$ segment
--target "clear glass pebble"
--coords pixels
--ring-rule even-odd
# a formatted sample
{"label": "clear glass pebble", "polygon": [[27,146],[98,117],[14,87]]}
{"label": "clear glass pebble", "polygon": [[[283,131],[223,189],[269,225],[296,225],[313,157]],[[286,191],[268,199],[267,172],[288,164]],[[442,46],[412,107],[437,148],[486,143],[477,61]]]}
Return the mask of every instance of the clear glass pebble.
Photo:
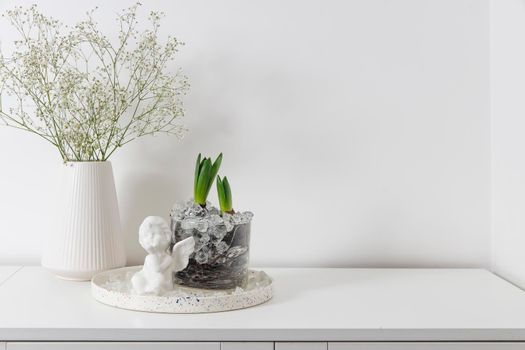
{"label": "clear glass pebble", "polygon": [[198,204],[194,203],[192,203],[192,205],[188,207],[187,208],[184,213],[185,216],[188,217],[200,217],[205,216],[205,209]]}
{"label": "clear glass pebble", "polygon": [[199,232],[205,232],[207,231],[209,226],[208,221],[209,220],[203,219],[197,223],[196,228]]}
{"label": "clear glass pebble", "polygon": [[191,230],[197,227],[199,220],[193,217],[185,217],[181,222],[181,229],[184,230]]}
{"label": "clear glass pebble", "polygon": [[207,263],[209,257],[207,253],[201,249],[195,255],[195,259],[199,264],[203,264]]}
{"label": "clear glass pebble", "polygon": [[221,254],[225,252],[229,249],[229,245],[225,242],[224,241],[220,241],[216,246],[217,253]]}
{"label": "clear glass pebble", "polygon": [[209,233],[214,237],[219,240],[222,240],[227,233],[227,230],[225,225],[221,224],[221,225],[214,226],[209,229]]}
{"label": "clear glass pebble", "polygon": [[204,245],[206,245],[209,241],[210,243],[210,235],[206,233],[204,234],[202,234],[199,240]]}
{"label": "clear glass pebble", "polygon": [[184,213],[186,209],[186,207],[185,203],[181,202],[178,202],[174,204],[170,213],[170,216],[175,219],[180,220],[184,218]]}
{"label": "clear glass pebble", "polygon": [[216,214],[211,214],[208,219],[211,225],[215,226],[218,225],[222,225],[224,222],[223,218],[220,215]]}

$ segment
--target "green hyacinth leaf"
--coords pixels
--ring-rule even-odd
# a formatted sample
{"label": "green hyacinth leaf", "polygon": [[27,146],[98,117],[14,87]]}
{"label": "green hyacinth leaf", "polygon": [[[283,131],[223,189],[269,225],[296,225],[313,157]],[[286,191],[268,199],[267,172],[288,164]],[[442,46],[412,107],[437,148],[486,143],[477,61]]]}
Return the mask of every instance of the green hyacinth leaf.
{"label": "green hyacinth leaf", "polygon": [[222,162],[223,155],[221,152],[213,164],[212,169],[212,177],[210,178],[214,179],[217,175]]}
{"label": "green hyacinth leaf", "polygon": [[219,175],[218,177],[217,175],[216,182],[217,190],[219,202],[219,205],[222,212],[223,209],[223,203],[225,202],[223,185],[221,180]]}
{"label": "green hyacinth leaf", "polygon": [[210,159],[206,159],[200,171],[197,183],[197,189],[195,195],[195,202],[204,206],[206,202],[206,194],[212,167]]}
{"label": "green hyacinth leaf", "polygon": [[224,177],[222,183],[224,189],[225,205],[225,211],[232,211],[233,208],[232,203],[232,199],[231,188],[228,181],[227,177]]}
{"label": "green hyacinth leaf", "polygon": [[197,184],[199,176],[199,174],[201,166],[201,155],[199,152],[196,162],[194,178],[194,197],[195,197],[197,189]]}
{"label": "green hyacinth leaf", "polygon": [[208,185],[207,184],[206,197],[208,196],[214,181],[218,173],[220,166],[222,162],[222,152],[217,158],[213,164],[211,168],[211,172]]}

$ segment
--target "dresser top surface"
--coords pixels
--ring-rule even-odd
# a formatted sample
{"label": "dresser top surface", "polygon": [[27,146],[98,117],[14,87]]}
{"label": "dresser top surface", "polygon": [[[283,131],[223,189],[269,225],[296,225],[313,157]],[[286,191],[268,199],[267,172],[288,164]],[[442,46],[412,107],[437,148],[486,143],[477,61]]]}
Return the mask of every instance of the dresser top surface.
{"label": "dresser top surface", "polygon": [[101,304],[91,297],[90,284],[86,282],[71,282],[58,279],[40,267],[0,267],[0,340],[101,340],[242,341],[301,341],[454,340],[525,340],[525,292],[484,269],[366,269],[274,268],[264,269],[274,280],[274,298],[267,303],[247,309],[213,314],[159,314],[122,310]]}

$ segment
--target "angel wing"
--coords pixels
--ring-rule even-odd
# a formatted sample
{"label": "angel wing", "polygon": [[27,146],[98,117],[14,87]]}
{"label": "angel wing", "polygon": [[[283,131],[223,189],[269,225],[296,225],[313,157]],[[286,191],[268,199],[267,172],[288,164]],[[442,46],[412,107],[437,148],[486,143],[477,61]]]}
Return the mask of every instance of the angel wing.
{"label": "angel wing", "polygon": [[172,251],[172,268],[173,272],[181,271],[181,270],[185,269],[188,264],[190,255],[194,252],[195,241],[193,237],[189,237],[175,244]]}

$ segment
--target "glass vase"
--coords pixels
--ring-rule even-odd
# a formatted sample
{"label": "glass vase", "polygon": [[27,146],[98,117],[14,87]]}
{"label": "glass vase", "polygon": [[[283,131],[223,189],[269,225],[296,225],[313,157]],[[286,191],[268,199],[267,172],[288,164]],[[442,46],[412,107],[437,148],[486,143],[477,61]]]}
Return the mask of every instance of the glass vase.
{"label": "glass vase", "polygon": [[207,289],[230,289],[245,286],[248,274],[251,222],[252,213],[246,213],[226,214],[222,217],[214,212],[214,208],[210,210],[204,208],[204,214],[200,216],[172,216],[171,226],[173,234],[173,244],[193,235],[195,241],[195,251],[190,257],[188,265],[185,269],[174,274],[175,283],[183,286]]}

